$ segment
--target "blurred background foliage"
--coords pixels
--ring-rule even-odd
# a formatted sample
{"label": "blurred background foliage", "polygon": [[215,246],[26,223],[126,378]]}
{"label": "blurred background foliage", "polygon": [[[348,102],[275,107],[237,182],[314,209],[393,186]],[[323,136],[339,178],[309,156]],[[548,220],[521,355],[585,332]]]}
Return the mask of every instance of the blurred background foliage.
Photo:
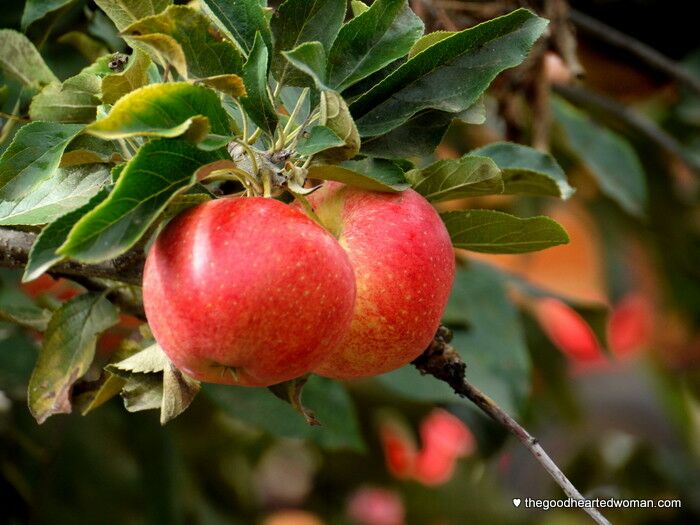
{"label": "blurred background foliage", "polygon": [[[449,159],[496,140],[512,140],[550,150],[564,167],[577,195],[563,204],[530,197],[472,198],[468,205],[551,215],[569,230],[571,244],[532,254],[507,256],[460,255],[462,263],[445,321],[455,332],[455,344],[468,364],[468,377],[534,433],[575,484],[588,497],[681,499],[680,509],[605,510],[614,524],[700,523],[700,214],[698,184],[700,169],[700,51],[689,3],[652,0],[501,1],[417,0],[410,3],[431,30],[458,30],[525,4],[552,20],[550,33],[525,65],[498,78],[487,100],[488,118],[483,126],[453,125],[436,156]],[[38,350],[35,332],[0,321],[0,523],[228,524],[309,525],[322,523],[376,525],[519,524],[576,525],[590,522],[582,511],[515,509],[511,498],[562,498],[560,491],[519,444],[443,384],[408,367],[374,379],[345,385],[313,377],[303,395],[324,426],[310,428],[292,408],[264,390],[208,386],[186,413],[162,429],[154,412],[128,414],[116,399],[89,416],[60,416],[38,426],[26,409],[26,385]],[[126,49],[115,28],[92,2],[83,0],[3,1],[0,28],[25,29],[59,79],[73,75],[103,53]],[[20,288],[17,272],[0,271],[0,301],[54,303],[78,292],[77,285],[44,277]],[[98,362],[104,363],[120,344],[138,331],[138,320],[123,315],[121,324],[101,337]],[[16,85],[0,78],[1,112],[14,114],[24,103]],[[2,149],[22,122],[2,120]]]}

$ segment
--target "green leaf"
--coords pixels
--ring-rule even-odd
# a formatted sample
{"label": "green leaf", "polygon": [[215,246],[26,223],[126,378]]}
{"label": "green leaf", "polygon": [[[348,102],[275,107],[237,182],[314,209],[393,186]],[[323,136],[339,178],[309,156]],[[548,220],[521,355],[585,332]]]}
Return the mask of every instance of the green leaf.
{"label": "green leaf", "polygon": [[76,0],[27,0],[24,7],[21,22],[22,31],[26,32],[31,24],[43,18],[49,14],[69,5]]}
{"label": "green leaf", "polygon": [[34,45],[25,35],[10,29],[0,29],[0,71],[7,76],[16,80],[23,86],[36,90],[45,85],[59,81],[46,64]]}
{"label": "green leaf", "polygon": [[182,77],[186,78],[190,77],[199,78],[225,74],[235,74],[240,72],[243,60],[239,51],[232,43],[225,40],[214,29],[209,19],[199,11],[187,6],[170,6],[162,13],[142,19],[123,29],[122,33],[131,40],[142,43],[154,59],[171,63]]}
{"label": "green leaf", "polygon": [[341,28],[328,56],[328,83],[331,88],[341,91],[381,69],[388,64],[407,54],[415,42],[422,35],[424,27],[422,21],[410,8],[406,0],[376,0],[368,10],[347,23]]}
{"label": "green leaf", "polygon": [[566,175],[554,158],[550,155],[522,145],[504,142],[490,144],[472,151],[469,156],[487,157],[492,159],[502,171],[505,188],[504,193],[512,194],[548,195],[568,199],[575,191],[568,183]]}
{"label": "green leaf", "polygon": [[162,374],[133,374],[128,376],[126,383],[123,388],[121,394],[126,410],[130,412],[137,412],[145,410],[161,409],[163,402],[163,379]]}
{"label": "green leaf", "polygon": [[430,33],[423,36],[413,45],[408,54],[409,59],[412,58],[429,47],[457,33],[453,31],[436,31],[431,33]]}
{"label": "green leaf", "polygon": [[208,88],[181,82],[145,86],[121,98],[106,117],[88,126],[87,131],[93,135],[106,140],[142,135],[146,136],[177,137],[187,132],[189,138],[195,141],[200,140],[210,132],[217,135],[228,135],[230,131],[229,119],[216,93]]}
{"label": "green leaf", "polygon": [[96,4],[106,13],[120,31],[124,30],[127,26],[137,21],[149,16],[158,14],[172,4],[172,0],[95,0]]}
{"label": "green leaf", "polygon": [[354,18],[362,14],[371,8],[365,3],[361,0],[351,0],[351,8]]}
{"label": "green leaf", "polygon": [[61,84],[57,83],[50,84],[34,97],[29,108],[29,113],[32,120],[80,123],[88,123],[96,120],[97,106],[101,105],[100,94],[102,81],[99,76],[89,73],[81,73],[68,79]]}
{"label": "green leaf", "polygon": [[337,135],[334,131],[324,126],[319,125],[311,129],[307,136],[302,133],[302,137],[297,142],[296,151],[301,155],[307,156],[314,155],[328,149],[345,145],[345,141]]}
{"label": "green leaf", "polygon": [[[452,343],[467,364],[467,378],[509,413],[513,415],[521,411],[530,389],[531,366],[523,331],[517,311],[510,300],[498,271],[482,264],[470,263],[467,270],[458,271],[446,315],[447,320],[455,325],[454,337]],[[406,366],[394,372],[380,376],[378,380],[385,386],[407,398],[428,402],[465,403],[471,406],[470,402],[456,396],[446,384],[430,376],[423,376],[412,366]],[[468,326],[468,330],[457,328]]]}
{"label": "green leaf", "polygon": [[187,409],[199,391],[201,387],[200,383],[178,369],[170,362],[163,372],[163,396],[161,405],[160,420],[161,425],[164,425],[179,415]]}
{"label": "green leaf", "polygon": [[492,160],[484,157],[464,156],[460,159],[440,160],[424,168],[411,170],[405,175],[415,190],[429,200],[436,202],[458,198],[485,195],[499,194],[503,192],[503,184],[500,171]]}
{"label": "green leaf", "polygon": [[344,141],[343,146],[326,150],[323,154],[324,158],[335,161],[351,159],[359,153],[360,145],[360,137],[357,128],[348,108],[347,104],[341,95],[333,91],[322,91],[320,98],[320,124],[325,126],[330,129]]}
{"label": "green leaf", "polygon": [[40,424],[53,414],[70,413],[71,407],[70,395],[73,384],[86,373],[94,357],[96,342],[99,334],[117,323],[119,319],[117,309],[101,294],[88,293],[74,298],[66,302],[53,314],[44,337],[43,345],[29,383],[28,394],[29,407],[32,414]]}
{"label": "green leaf", "polygon": [[275,436],[311,440],[328,449],[350,449],[360,451],[364,448],[355,411],[351,400],[341,383],[316,376],[311,376],[304,389],[304,402],[314,413],[322,426],[310,426],[300,414],[289,404],[278,398],[266,388],[233,387],[229,386],[209,384],[203,386],[203,390],[220,408],[224,413],[236,419],[262,429]]}
{"label": "green leaf", "polygon": [[412,116],[427,108],[456,113],[466,109],[473,105],[497,75],[504,70],[518,65],[523,61],[532,45],[545,29],[547,22],[526,10],[520,9],[507,15],[478,25],[455,34],[431,46],[408,61],[376,86],[353,102],[351,108],[362,137],[380,135],[402,125]]}
{"label": "green leaf", "polygon": [[58,168],[51,177],[44,180],[39,184],[33,187],[32,191],[15,200],[0,200],[0,225],[39,225],[48,223],[70,211],[82,206],[106,184],[111,180],[109,170],[104,164],[85,164],[63,168]]}
{"label": "green leaf", "polygon": [[105,371],[99,381],[87,391],[81,391],[73,400],[75,408],[84,416],[96,409],[120,393],[126,383],[125,379],[117,375]]}
{"label": "green leaf", "polygon": [[71,46],[76,50],[90,62],[94,62],[101,57],[108,54],[109,50],[102,41],[95,38],[81,31],[70,31],[58,37],[57,42]]}
{"label": "green leaf", "polygon": [[483,253],[520,253],[536,251],[570,242],[568,236],[564,229],[555,221],[549,217],[541,216],[526,218],[521,218],[505,213],[493,210],[468,210],[447,212],[440,215],[443,220],[455,247]]}
{"label": "green leaf", "polygon": [[451,124],[456,121],[468,124],[482,124],[485,120],[485,108],[482,96],[473,106],[458,114],[434,110],[428,110],[415,115],[402,125],[386,134],[362,139],[361,153],[373,156],[387,158],[423,157],[433,154]]}
{"label": "green leaf", "polygon": [[[17,287],[9,285],[4,282],[0,282],[0,321],[8,321],[26,328],[29,328],[44,332],[51,317],[50,311],[37,305]],[[4,337],[0,335],[0,340]]]}
{"label": "green leaf", "polygon": [[66,148],[60,161],[60,167],[65,168],[76,165],[85,164],[101,163],[106,164],[113,164],[124,161],[122,157],[123,153],[119,147],[115,142],[102,140],[90,135],[83,134],[78,136],[70,142]]}
{"label": "green leaf", "polygon": [[116,103],[119,98],[139,88],[148,84],[148,69],[151,64],[151,61],[145,52],[138,49],[134,49],[133,53],[129,56],[127,64],[123,71],[109,75],[103,78],[101,87],[103,103],[112,105]]}
{"label": "green leaf", "polygon": [[0,158],[0,201],[18,201],[30,194],[37,186],[53,176],[59,164],[61,156],[67,145],[84,127],[80,125],[49,122],[33,122],[24,126],[18,131],[10,145]]}
{"label": "green leaf", "polygon": [[556,99],[553,105],[555,121],[564,131],[566,143],[588,169],[598,183],[602,192],[622,206],[629,213],[636,216],[643,216],[646,210],[648,197],[644,170],[634,150],[626,140],[619,135],[595,123],[586,115],[561,99]]}
{"label": "green leaf", "polygon": [[327,63],[326,52],[321,43],[316,41],[301,44],[292,50],[283,52],[283,56],[298,70],[304,74],[308,75],[317,89],[329,89],[326,83],[326,67]]}
{"label": "green leaf", "polygon": [[346,0],[286,0],[279,8],[272,21],[272,31],[274,38],[274,52],[272,58],[272,71],[276,79],[284,85],[293,85],[308,86],[307,76],[295,69],[287,60],[282,53],[296,48],[304,42],[319,41],[327,52],[328,51],[340,28],[346,13]]}
{"label": "green leaf", "polygon": [[64,243],[75,224],[88,212],[108,197],[109,189],[103,188],[84,205],[58,218],[43,228],[32,246],[25,269],[22,281],[27,282],[37,278],[51,267],[65,258],[56,252]]}
{"label": "green leaf", "polygon": [[372,191],[393,192],[402,191],[410,187],[404,176],[403,170],[394,162],[382,159],[374,159],[368,158],[361,160],[344,162],[338,165],[332,164],[316,164],[310,166],[308,176],[317,179],[338,181],[348,185]]}
{"label": "green leaf", "polygon": [[163,372],[170,362],[167,356],[158,344],[152,344],[121,361],[107,365],[105,369],[115,374],[156,373]]}
{"label": "green leaf", "polygon": [[160,419],[162,426],[176,417],[187,409],[200,389],[200,384],[176,368],[170,361],[158,344],[154,344],[119,362],[110,364],[105,369],[108,373],[121,377],[124,381],[122,391],[125,407],[132,412],[153,409],[161,409]]}
{"label": "green leaf", "polygon": [[272,50],[272,40],[271,31],[262,6],[260,0],[202,0],[201,6],[210,16],[231,40],[237,43],[247,56],[254,47],[256,33],[260,33],[267,48]]}
{"label": "green leaf", "polygon": [[249,56],[243,68],[243,79],[245,84],[247,95],[240,98],[240,102],[250,119],[272,137],[277,125],[278,117],[268,92],[268,77],[267,73],[268,57],[268,51],[262,38],[258,35]]}
{"label": "green leaf", "polygon": [[317,419],[312,411],[303,404],[302,397],[303,389],[308,380],[308,376],[305,376],[267,387],[274,395],[288,403],[300,414],[301,414],[309,425],[318,425],[322,424]]}
{"label": "green leaf", "polygon": [[108,198],[84,216],[72,229],[67,240],[57,253],[85,262],[97,262],[113,258],[130,249],[149,228],[174,196],[192,186],[197,180],[197,171],[204,165],[222,159],[220,153],[203,151],[187,141],[159,140],[145,144],[123,169],[115,186]]}

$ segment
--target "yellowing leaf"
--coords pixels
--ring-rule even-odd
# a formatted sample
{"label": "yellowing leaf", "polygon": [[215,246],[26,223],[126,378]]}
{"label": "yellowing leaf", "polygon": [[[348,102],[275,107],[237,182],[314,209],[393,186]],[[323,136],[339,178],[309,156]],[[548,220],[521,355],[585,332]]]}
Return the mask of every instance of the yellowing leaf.
{"label": "yellowing leaf", "polygon": [[117,309],[101,294],[88,293],[74,298],[65,303],[53,314],[44,337],[43,345],[29,383],[28,394],[29,407],[32,414],[39,423],[43,423],[51,415],[70,412],[72,408],[70,397],[73,384],[86,373],[94,357],[95,345],[99,334],[117,323],[119,319]]}

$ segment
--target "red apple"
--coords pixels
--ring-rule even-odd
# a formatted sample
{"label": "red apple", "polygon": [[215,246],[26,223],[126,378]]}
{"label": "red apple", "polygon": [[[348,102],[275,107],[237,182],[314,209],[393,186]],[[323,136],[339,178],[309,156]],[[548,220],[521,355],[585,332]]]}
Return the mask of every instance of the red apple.
{"label": "red apple", "polygon": [[450,293],[455,271],[454,255],[449,236],[437,212],[425,199],[413,190],[396,193],[369,192],[348,187],[338,183],[328,183],[308,198],[321,221],[336,237],[347,253],[355,273],[357,292],[354,315],[350,329],[337,350],[328,354],[314,372],[327,377],[349,379],[377,375],[405,365],[421,354],[435,335]]}
{"label": "red apple", "polygon": [[590,325],[571,307],[559,299],[547,297],[538,299],[534,305],[535,316],[540,325],[549,338],[561,351],[575,362],[580,363],[588,363],[598,361],[603,358],[599,343]]}
{"label": "red apple", "polygon": [[276,200],[263,198],[223,198],[194,207],[175,218],[157,238],[148,255],[144,272],[143,289],[145,312],[156,340],[176,366],[196,379],[209,382],[251,386],[266,386],[295,378],[310,371],[335,347],[348,330],[353,313],[355,286],[353,271],[347,256],[333,236],[296,209]]}
{"label": "red apple", "polygon": [[365,525],[403,525],[405,522],[405,509],[401,497],[397,492],[392,490],[374,487],[361,487],[354,492],[350,497],[347,506],[347,514],[354,520],[360,524]]}
{"label": "red apple", "polygon": [[415,443],[408,429],[405,425],[400,422],[393,419],[385,419],[380,423],[379,430],[379,436],[384,454],[385,461],[388,471],[397,478],[404,479],[412,477],[414,473],[415,464],[418,453]]}

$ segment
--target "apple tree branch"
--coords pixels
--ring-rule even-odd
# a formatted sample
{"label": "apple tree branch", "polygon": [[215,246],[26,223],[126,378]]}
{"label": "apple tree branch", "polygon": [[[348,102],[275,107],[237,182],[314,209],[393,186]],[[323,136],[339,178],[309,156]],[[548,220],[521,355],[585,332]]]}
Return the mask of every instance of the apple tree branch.
{"label": "apple tree branch", "polygon": [[[490,417],[504,427],[522,443],[562,489],[568,497],[577,500],[586,500],[541,446],[538,440],[519,424],[490,398],[466,379],[466,365],[457,352],[450,344],[451,338],[451,332],[446,327],[441,326],[432,342],[422,355],[411,363],[423,374],[431,375],[449,385],[457,395],[467,398]],[[598,525],[610,525],[610,523],[596,508],[584,506],[584,510]]]}

